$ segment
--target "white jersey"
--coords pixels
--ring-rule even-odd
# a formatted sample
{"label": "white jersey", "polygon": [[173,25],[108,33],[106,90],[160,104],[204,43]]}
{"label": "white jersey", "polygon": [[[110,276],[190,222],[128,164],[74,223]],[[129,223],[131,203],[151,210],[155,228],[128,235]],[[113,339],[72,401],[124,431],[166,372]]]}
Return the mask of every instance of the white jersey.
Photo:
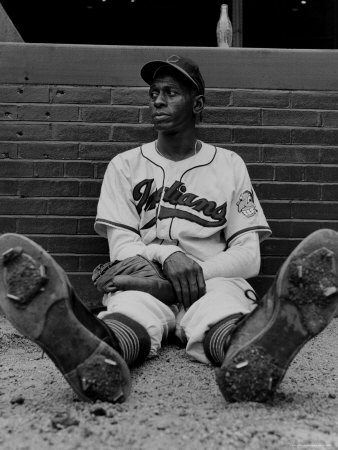
{"label": "white jersey", "polygon": [[225,250],[233,239],[242,234],[252,231],[258,232],[261,240],[270,235],[271,231],[251,183],[245,163],[240,156],[231,151],[204,143],[197,154],[181,161],[172,161],[165,158],[156,151],[155,141],[120,154],[113,158],[107,168],[102,185],[95,224],[95,229],[101,236],[106,236],[106,227],[110,226],[130,230],[140,235],[144,244],[176,245],[188,255],[198,260],[203,261]]}

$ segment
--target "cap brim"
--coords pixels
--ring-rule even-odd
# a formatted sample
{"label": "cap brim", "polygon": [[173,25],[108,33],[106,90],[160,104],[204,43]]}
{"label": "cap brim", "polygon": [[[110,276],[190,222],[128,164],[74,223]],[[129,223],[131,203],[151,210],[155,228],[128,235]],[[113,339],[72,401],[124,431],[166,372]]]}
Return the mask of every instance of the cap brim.
{"label": "cap brim", "polygon": [[191,81],[196,88],[200,91],[200,88],[196,82],[190,76],[186,71],[177,66],[166,61],[156,60],[148,63],[143,66],[140,72],[142,79],[149,85],[151,84],[158,69],[162,67],[168,67],[172,68],[176,70],[183,75],[189,80]]}

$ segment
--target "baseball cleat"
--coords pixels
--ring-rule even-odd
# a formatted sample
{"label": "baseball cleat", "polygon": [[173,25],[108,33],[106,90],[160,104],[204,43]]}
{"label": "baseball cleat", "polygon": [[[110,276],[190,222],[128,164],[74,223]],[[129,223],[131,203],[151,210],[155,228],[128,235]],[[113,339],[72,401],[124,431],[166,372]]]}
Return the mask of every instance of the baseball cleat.
{"label": "baseball cleat", "polygon": [[130,374],[126,363],[120,355],[118,343],[114,335],[103,322],[96,318],[76,296],[64,271],[42,247],[24,236],[16,234],[2,234],[0,238],[0,306],[6,317],[19,332],[40,346],[51,359],[80,399],[87,401],[101,400],[114,403],[123,401],[130,395]]}
{"label": "baseball cleat", "polygon": [[323,229],[310,234],[296,247],[281,267],[273,284],[255,309],[239,322],[231,338],[223,364],[216,372],[216,380],[225,399],[230,402],[250,401],[265,402],[273,399],[274,393],[281,382],[291,362],[303,346],[326,327],[335,315],[338,302],[338,293],[337,289],[338,233],[328,229]]}

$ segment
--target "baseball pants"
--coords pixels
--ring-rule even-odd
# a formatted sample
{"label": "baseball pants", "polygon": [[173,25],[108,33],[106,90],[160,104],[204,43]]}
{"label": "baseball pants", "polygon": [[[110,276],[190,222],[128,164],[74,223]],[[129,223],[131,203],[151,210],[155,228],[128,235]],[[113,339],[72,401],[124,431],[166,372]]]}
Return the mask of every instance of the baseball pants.
{"label": "baseball pants", "polygon": [[111,294],[106,294],[103,299],[103,304],[108,309],[97,316],[103,320],[106,315],[113,313],[121,313],[142,325],[147,331],[151,340],[151,348],[149,357],[156,356],[163,342],[173,331],[186,347],[187,354],[194,359],[204,363],[210,363],[204,352],[203,341],[206,333],[212,326],[229,316],[238,313],[246,314],[252,311],[256,305],[253,289],[247,281],[242,278],[224,278],[218,277],[206,281],[206,294],[193,304],[185,311],[182,306],[168,306],[149,294],[139,291],[121,291]]}

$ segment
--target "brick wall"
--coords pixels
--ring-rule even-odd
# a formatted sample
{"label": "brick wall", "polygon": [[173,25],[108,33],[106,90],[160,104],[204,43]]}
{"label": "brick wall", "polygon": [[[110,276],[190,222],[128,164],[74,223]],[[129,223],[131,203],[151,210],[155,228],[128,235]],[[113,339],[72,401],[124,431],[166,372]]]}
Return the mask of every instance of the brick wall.
{"label": "brick wall", "polygon": [[[155,137],[149,118],[147,104],[147,88],[138,86],[119,86],[97,85],[13,83],[1,82],[0,87],[0,233],[15,232],[28,236],[46,248],[66,270],[80,295],[92,306],[99,303],[99,296],[90,282],[91,272],[95,265],[107,260],[107,245],[105,240],[95,235],[93,225],[101,182],[108,161],[116,154]],[[273,231],[273,236],[262,244],[263,261],[260,276],[252,281],[259,294],[266,289],[283,260],[302,238],[315,229],[329,227],[338,230],[338,91],[287,89],[252,89],[216,87],[207,90],[207,104],[199,129],[199,137],[203,140],[236,151],[246,162],[256,190]]]}

